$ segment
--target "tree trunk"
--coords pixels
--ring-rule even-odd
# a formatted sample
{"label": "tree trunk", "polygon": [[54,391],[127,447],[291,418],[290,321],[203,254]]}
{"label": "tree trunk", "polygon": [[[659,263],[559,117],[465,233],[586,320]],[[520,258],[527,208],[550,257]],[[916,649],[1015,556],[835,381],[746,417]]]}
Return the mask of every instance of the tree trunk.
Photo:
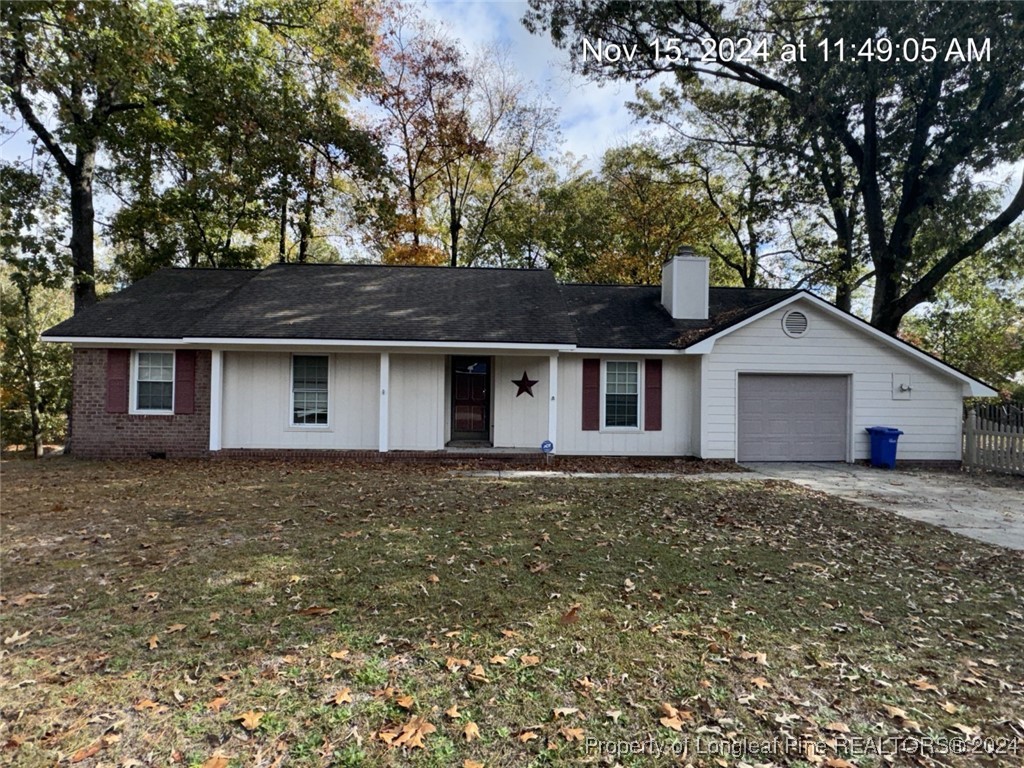
{"label": "tree trunk", "polygon": [[286,188],[287,182],[287,178],[283,177],[281,183],[281,198],[280,207],[279,230],[278,262],[282,263],[286,263],[286,239],[287,229],[288,197]]}
{"label": "tree trunk", "polygon": [[79,149],[74,166],[68,177],[70,189],[71,211],[71,237],[70,246],[72,257],[74,292],[74,309],[75,315],[96,302],[96,295],[94,271],[94,220],[93,177],[96,149]]}
{"label": "tree trunk", "polygon": [[460,231],[462,226],[455,201],[451,199],[450,203],[449,224],[449,230],[451,241],[451,256],[450,267],[458,267],[458,243]]}
{"label": "tree trunk", "polygon": [[300,227],[300,238],[298,259],[299,263],[305,263],[308,256],[310,242],[312,234],[313,192],[316,183],[317,157],[315,152],[311,154],[308,184],[304,204],[302,223]]}

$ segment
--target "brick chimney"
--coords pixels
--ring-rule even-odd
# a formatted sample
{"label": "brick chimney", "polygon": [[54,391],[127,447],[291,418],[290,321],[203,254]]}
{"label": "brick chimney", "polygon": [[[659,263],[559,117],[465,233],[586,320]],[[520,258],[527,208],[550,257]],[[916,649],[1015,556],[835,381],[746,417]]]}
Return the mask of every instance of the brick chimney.
{"label": "brick chimney", "polygon": [[705,257],[697,255],[689,246],[682,246],[677,253],[664,262],[662,270],[661,303],[674,319],[707,319],[709,310],[709,260]]}

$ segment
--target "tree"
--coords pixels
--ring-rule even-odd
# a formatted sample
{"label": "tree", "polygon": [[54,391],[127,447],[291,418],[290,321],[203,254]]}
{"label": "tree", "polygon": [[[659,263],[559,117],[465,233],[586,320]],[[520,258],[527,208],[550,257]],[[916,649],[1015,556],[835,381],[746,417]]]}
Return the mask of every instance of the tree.
{"label": "tree", "polygon": [[[944,283],[928,312],[910,314],[901,329],[901,336],[949,363],[997,388],[1005,395],[1021,392],[1024,387],[1024,260],[998,260],[993,264],[967,263],[955,270]],[[1006,243],[1006,250],[1021,253],[1024,237]]]}
{"label": "tree", "polygon": [[381,236],[385,263],[447,263],[452,266],[466,266],[493,259],[491,234],[503,206],[527,180],[528,166],[550,140],[555,127],[554,112],[529,93],[529,85],[512,75],[508,60],[492,51],[468,61],[464,51],[440,32],[404,15],[388,25],[381,48],[381,75],[374,96],[383,114],[377,130],[388,138],[395,189],[392,208],[385,207],[375,222]]}
{"label": "tree", "polygon": [[318,227],[317,215],[331,206],[338,176],[376,177],[383,160],[374,137],[348,119],[345,102],[373,77],[369,29],[374,20],[361,18],[353,3],[334,1],[300,6],[282,5],[270,22],[262,15],[275,6],[243,5],[229,14],[210,14],[195,6],[179,10],[194,33],[178,41],[175,51],[179,74],[167,88],[167,105],[153,112],[152,119],[138,119],[119,137],[112,154],[116,162],[109,175],[125,204],[114,218],[111,235],[126,273],[134,279],[164,265],[250,266],[269,255],[280,261],[309,259]]}
{"label": "tree", "polygon": [[[24,3],[3,5],[3,105],[20,116],[63,173],[70,190],[71,246],[77,311],[95,300],[93,183],[103,180],[124,205],[113,218],[111,236],[131,278],[168,264],[227,266],[252,263],[260,241],[274,233],[280,254],[290,228],[296,231],[300,255],[308,254],[314,212],[331,187],[323,169],[372,173],[380,161],[372,138],[346,119],[345,101],[372,75],[372,17],[360,3],[338,0],[302,3],[248,0],[176,6],[165,0],[145,3]],[[291,209],[296,199],[302,203],[297,216]]]}
{"label": "tree", "polygon": [[[518,186],[523,185],[530,160],[537,156],[551,139],[556,123],[554,111],[537,99],[530,99],[527,84],[513,75],[507,58],[491,52],[477,58],[470,70],[470,87],[462,92],[453,92],[435,100],[433,111],[439,132],[439,181],[447,216],[445,236],[450,266],[472,265],[485,251],[492,224],[500,208]],[[465,252],[459,252],[463,229],[467,232]]]}
{"label": "tree", "polygon": [[5,3],[0,9],[0,46],[2,99],[5,110],[14,109],[52,158],[68,187],[71,235],[70,244],[76,312],[96,301],[94,278],[94,180],[100,149],[118,124],[155,103],[160,87],[161,72],[170,57],[166,43],[173,35],[173,8],[168,1],[145,3],[61,3],[39,2]]}
{"label": "tree", "polygon": [[[792,122],[802,161],[793,168],[816,179],[823,204],[831,204],[855,195],[859,205],[846,207],[851,229],[863,230],[866,260],[873,274],[872,325],[894,334],[906,313],[930,299],[945,277],[961,263],[986,253],[1024,211],[1024,181],[951,241],[936,243],[925,236],[931,226],[948,218],[979,195],[978,178],[1024,156],[1024,70],[1019,66],[1024,54],[1024,5],[1008,2],[815,3],[760,0],[739,6],[718,2],[580,4],[567,0],[533,0],[525,22],[532,30],[548,29],[555,43],[582,52],[582,42],[646,47],[652,39],[675,45],[695,63],[688,67],[679,57],[642,55],[610,61],[577,55],[575,66],[596,78],[620,78],[640,82],[666,73],[674,76],[683,99],[695,84],[736,83],[769,96],[779,117]],[[751,40],[750,55],[737,56],[732,41]]]}
{"label": "tree", "polygon": [[0,405],[3,415],[5,441],[30,443],[35,457],[42,456],[44,437],[59,438],[70,397],[70,350],[61,345],[43,344],[38,337],[41,330],[66,318],[70,313],[68,302],[62,298],[67,273],[60,210],[62,201],[59,188],[47,181],[54,176],[46,166],[36,172],[30,166],[4,163],[0,167],[0,256],[3,266],[0,272],[0,313],[2,317],[0,366],[3,384]]}

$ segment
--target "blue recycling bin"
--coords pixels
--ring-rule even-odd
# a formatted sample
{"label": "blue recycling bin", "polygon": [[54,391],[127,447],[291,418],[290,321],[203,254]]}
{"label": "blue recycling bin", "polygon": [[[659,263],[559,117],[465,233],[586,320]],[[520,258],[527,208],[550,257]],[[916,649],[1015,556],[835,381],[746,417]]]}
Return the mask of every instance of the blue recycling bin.
{"label": "blue recycling bin", "polygon": [[904,434],[901,430],[889,427],[875,426],[866,428],[870,436],[870,464],[874,467],[894,469],[896,461],[897,445],[899,436]]}

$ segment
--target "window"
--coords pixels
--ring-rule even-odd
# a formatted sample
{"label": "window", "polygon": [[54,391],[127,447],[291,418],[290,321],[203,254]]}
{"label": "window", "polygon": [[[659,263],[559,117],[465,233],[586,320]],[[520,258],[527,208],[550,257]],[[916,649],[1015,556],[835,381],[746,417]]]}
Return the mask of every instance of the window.
{"label": "window", "polygon": [[328,356],[311,356],[295,355],[293,359],[292,391],[293,397],[292,425],[328,426]]}
{"label": "window", "polygon": [[134,376],[132,381],[134,390],[133,399],[134,412],[143,413],[173,413],[174,405],[174,371],[175,353],[170,351],[152,352],[135,352],[135,363]]}
{"label": "window", "polygon": [[614,362],[610,361],[606,363],[605,392],[605,427],[639,427],[639,364],[635,362]]}

